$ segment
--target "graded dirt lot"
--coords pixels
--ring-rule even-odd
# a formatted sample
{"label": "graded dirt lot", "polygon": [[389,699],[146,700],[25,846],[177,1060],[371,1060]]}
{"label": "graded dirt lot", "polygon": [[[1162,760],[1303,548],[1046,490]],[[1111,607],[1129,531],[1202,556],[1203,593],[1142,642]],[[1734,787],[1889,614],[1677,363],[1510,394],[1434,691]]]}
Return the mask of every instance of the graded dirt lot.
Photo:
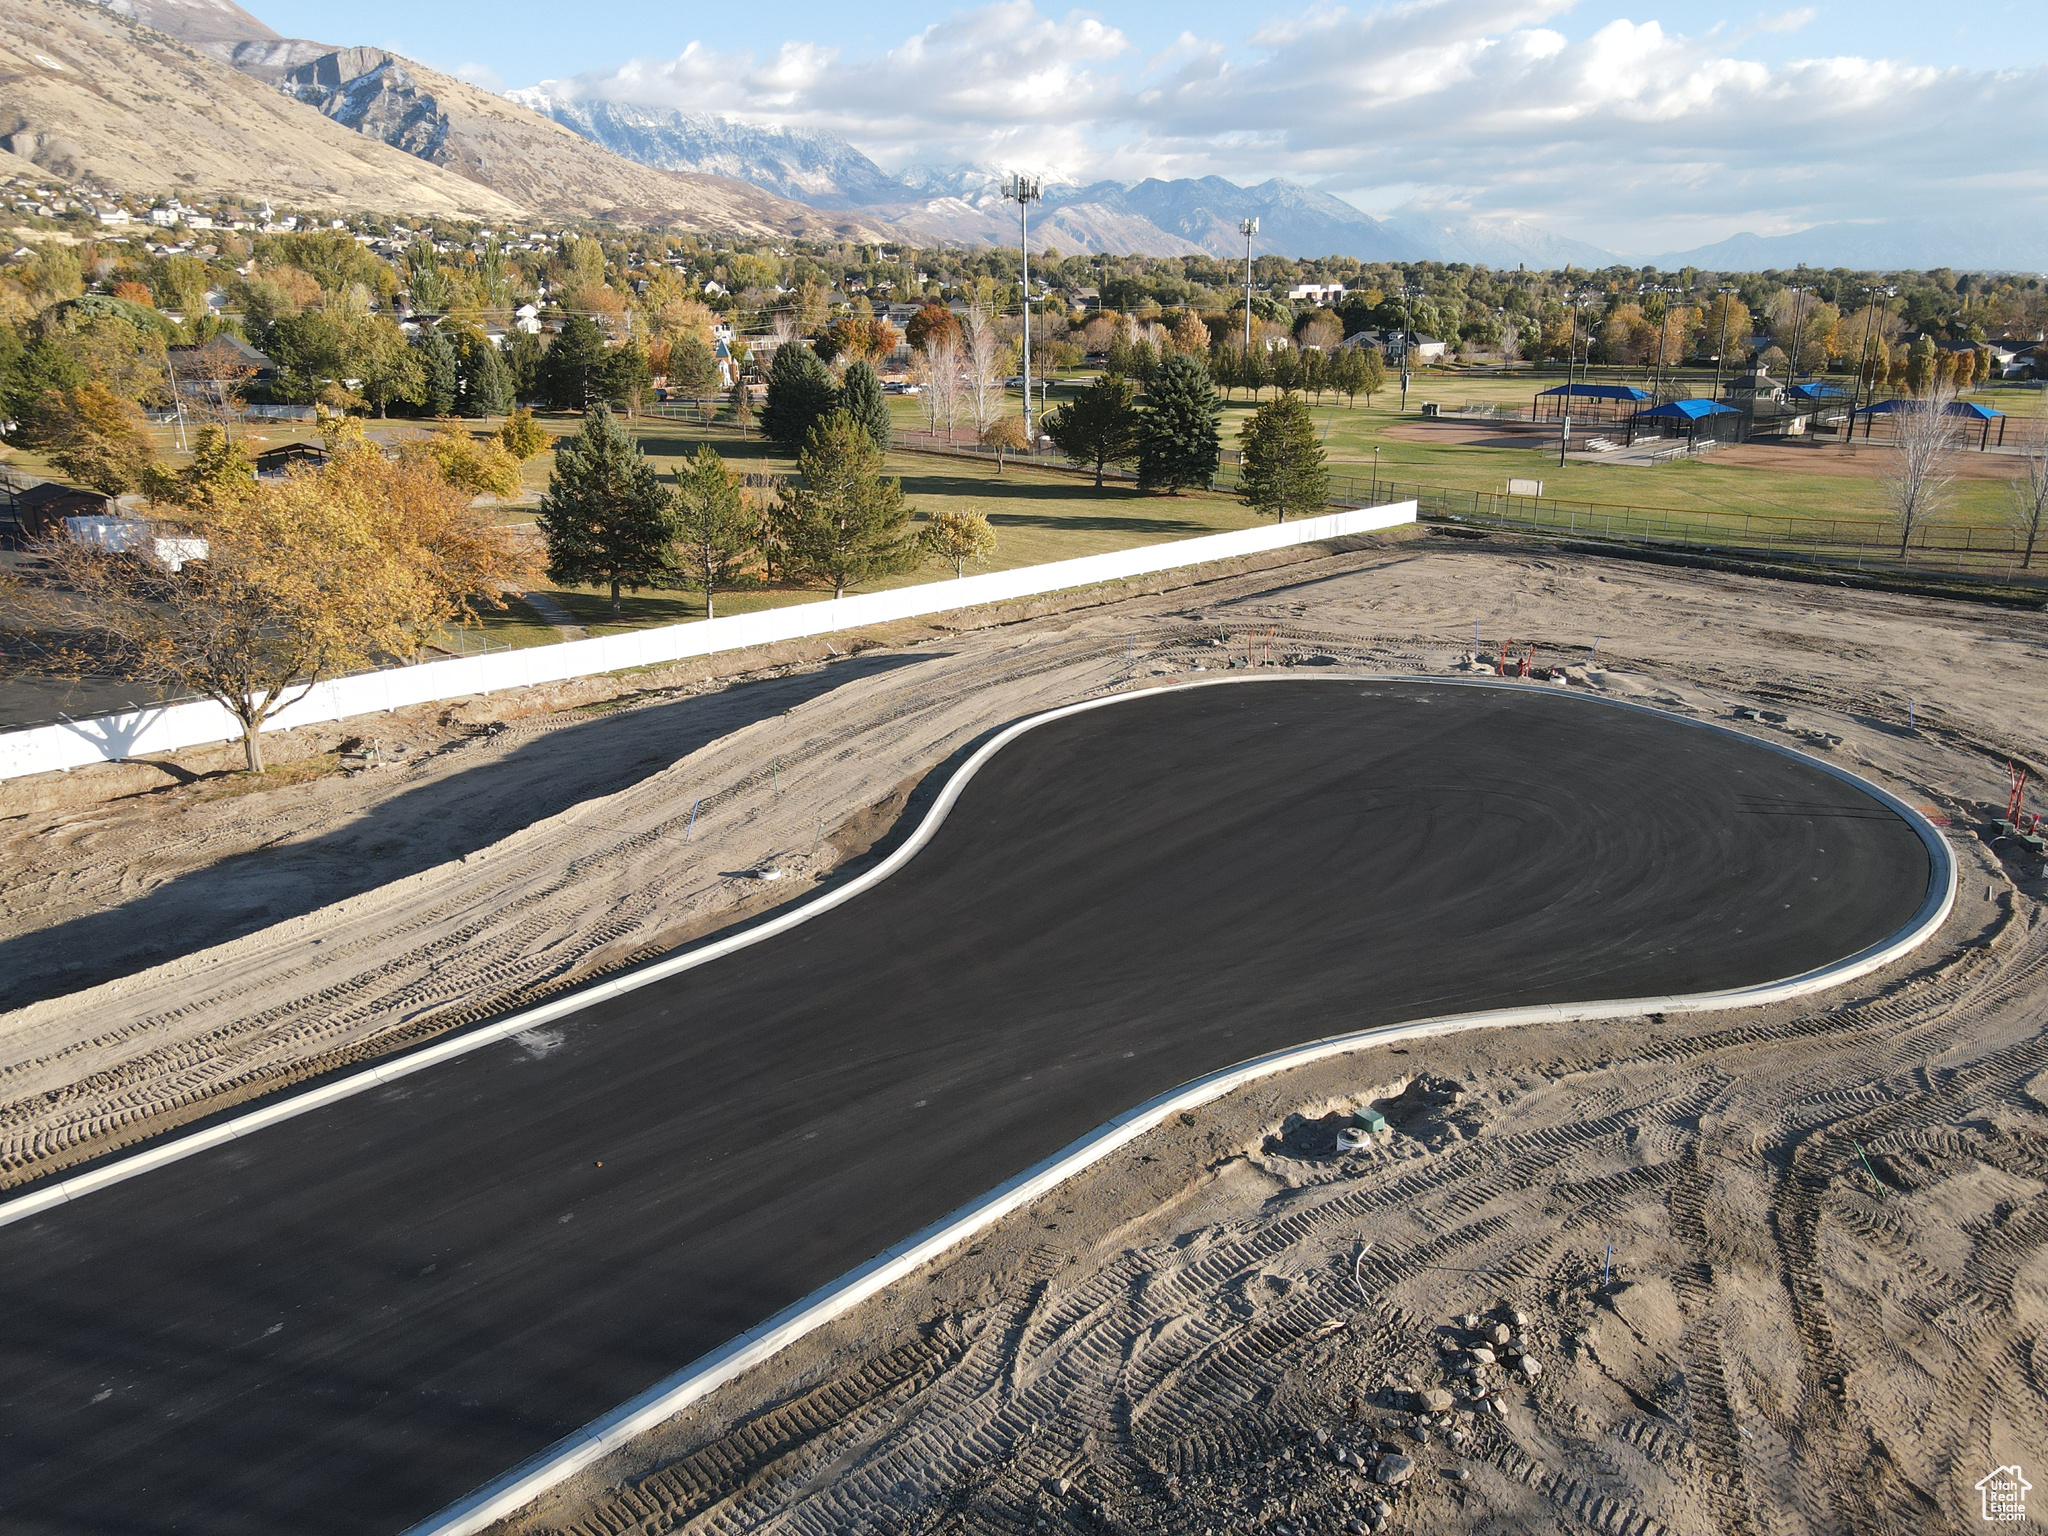
{"label": "graded dirt lot", "polygon": [[[782,657],[784,676],[712,690],[703,677],[598,717],[501,699],[404,722],[410,767],[208,801],[209,781],[134,800],[16,811],[4,843],[7,973],[111,978],[0,1016],[8,1162],[15,1181],[311,1070],[485,1014],[718,924],[764,894],[746,870],[843,867],[891,823],[910,786],[996,719],[1210,667],[1310,651],[1441,676],[1472,639],[1536,641],[1540,659],[1594,659],[1589,686],[1715,719],[1746,703],[1790,716],[1742,728],[1823,751],[1950,820],[1966,898],[1945,931],[1899,974],[1755,1015],[1561,1027],[1366,1055],[1268,1081],[1131,1149],[564,1488],[515,1524],[523,1531],[717,1529],[1337,1529],[1374,1522],[1382,1489],[1349,1465],[1404,1446],[1417,1467],[1389,1500],[1396,1530],[1960,1530],[1975,1479],[2043,1441],[2041,1238],[2048,1228],[2040,870],[1983,832],[2010,753],[2041,760],[2042,615],[1428,538],[979,630],[908,637],[844,663]],[[1489,1365],[1479,1401],[1441,1346],[1477,1342],[1460,1320],[1503,1302],[1542,1369],[1532,1384]],[[1383,1100],[1402,1135],[1365,1158],[1332,1157],[1329,1114],[1360,1096]],[[552,739],[597,799],[471,774]],[[1417,1390],[1460,1390],[1417,1443]],[[1618,1283],[1598,1285],[1609,1240]]]}

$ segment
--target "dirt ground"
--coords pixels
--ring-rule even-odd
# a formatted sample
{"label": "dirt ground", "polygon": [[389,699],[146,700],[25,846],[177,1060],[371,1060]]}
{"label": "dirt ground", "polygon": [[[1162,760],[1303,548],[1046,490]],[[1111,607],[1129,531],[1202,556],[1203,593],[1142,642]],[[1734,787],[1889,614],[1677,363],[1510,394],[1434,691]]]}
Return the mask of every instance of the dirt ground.
{"label": "dirt ground", "polygon": [[[378,725],[406,766],[222,797],[218,778],[98,803],[0,805],[0,977],[18,1006],[0,1018],[0,1160],[14,1182],[297,1077],[497,1011],[721,925],[760,900],[762,865],[826,879],[862,856],[934,766],[999,722],[1088,695],[1324,652],[1357,667],[1442,673],[1473,643],[1536,642],[1540,660],[1590,661],[1593,686],[1683,713],[1725,719],[1741,704],[1788,716],[1742,727],[1830,754],[1944,818],[1964,869],[1962,905],[1913,961],[1834,995],[1748,1014],[1550,1028],[1375,1050],[1266,1081],[1144,1140],[547,1497],[507,1531],[1428,1531],[1790,1532],[1959,1530],[1976,1519],[1975,1479],[2040,1447],[2048,1430],[2048,883],[1986,826],[2011,757],[2048,758],[2039,693],[2048,629],[2043,614],[1571,556],[1506,542],[1429,536],[953,632],[913,631],[844,659],[778,655],[752,680],[656,676],[643,695],[490,699]],[[1382,1104],[1397,1134],[1362,1155],[1334,1152],[1335,1114],[1363,1098]]]}

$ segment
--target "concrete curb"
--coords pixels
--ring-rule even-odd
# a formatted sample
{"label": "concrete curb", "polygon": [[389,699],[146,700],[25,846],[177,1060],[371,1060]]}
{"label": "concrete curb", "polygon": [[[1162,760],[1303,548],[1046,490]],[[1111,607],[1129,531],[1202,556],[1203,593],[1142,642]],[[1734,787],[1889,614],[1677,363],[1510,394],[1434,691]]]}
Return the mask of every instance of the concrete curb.
{"label": "concrete curb", "polygon": [[1944,836],[1909,804],[1855,773],[1719,723],[1678,717],[1649,705],[1498,679],[1320,672],[1312,674],[1224,677],[1088,700],[1016,721],[986,742],[954,773],[914,833],[874,870],[764,923],[211,1127],[0,1204],[0,1225],[18,1221],[97,1190],[412,1074],[774,937],[858,896],[902,868],[931,840],[980,768],[1023,733],[1061,718],[1185,688],[1255,683],[1421,683],[1459,687],[1530,688],[1588,704],[1639,711],[1686,726],[1731,735],[1851,783],[1893,811],[1919,834],[1932,862],[1927,894],[1911,920],[1896,933],[1839,962],[1788,979],[1721,992],[1533,1007],[1440,1017],[1335,1036],[1256,1058],[1192,1081],[1136,1107],[686,1367],[403,1533],[407,1536],[470,1536],[530,1503],[539,1495],[1004,1217],[1183,1110],[1203,1105],[1263,1076],[1393,1041],[1429,1038],[1476,1029],[1752,1007],[1795,998],[1856,979],[1909,954],[1945,922],[1956,898],[1958,869]]}

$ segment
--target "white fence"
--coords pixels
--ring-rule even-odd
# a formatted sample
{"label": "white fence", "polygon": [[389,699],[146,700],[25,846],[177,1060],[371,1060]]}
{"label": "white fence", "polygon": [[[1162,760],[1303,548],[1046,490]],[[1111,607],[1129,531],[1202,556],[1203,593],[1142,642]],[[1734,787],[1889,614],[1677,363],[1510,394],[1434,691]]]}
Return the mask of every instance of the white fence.
{"label": "white fence", "polygon": [[[273,730],[691,658],[1066,589],[1415,523],[1418,505],[1413,500],[1277,525],[1151,545],[974,576],[560,644],[489,653],[347,676],[318,685],[264,727]],[[190,746],[239,739],[240,730],[230,713],[212,701],[193,701],[0,734],[0,779],[180,750]]]}

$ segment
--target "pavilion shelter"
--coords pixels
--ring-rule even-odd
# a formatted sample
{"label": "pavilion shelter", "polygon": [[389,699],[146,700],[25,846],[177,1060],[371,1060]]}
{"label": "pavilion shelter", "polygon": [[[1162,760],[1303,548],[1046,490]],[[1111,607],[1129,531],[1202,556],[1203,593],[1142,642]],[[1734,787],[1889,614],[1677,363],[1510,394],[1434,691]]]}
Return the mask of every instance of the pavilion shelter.
{"label": "pavilion shelter", "polygon": [[1652,431],[1665,436],[1684,435],[1689,446],[1697,440],[1703,423],[1707,423],[1708,436],[1715,439],[1717,418],[1729,418],[1729,425],[1738,426],[1743,413],[1732,407],[1712,400],[1693,398],[1673,402],[1637,412],[1629,418],[1629,441],[1632,445],[1638,430]]}
{"label": "pavilion shelter", "polygon": [[[1980,451],[1986,451],[1991,444],[1991,422],[1998,421],[1997,443],[2002,447],[2006,421],[2005,413],[1988,406],[1959,400],[1948,403],[1943,414],[1980,425]],[[1866,406],[1852,414],[1851,433],[1854,427],[1853,414],[1861,414],[1864,419],[1866,439],[1870,439],[1874,417],[1889,416],[1925,408],[1924,403],[1911,397],[1896,397]]]}
{"label": "pavilion shelter", "polygon": [[1620,420],[1652,399],[1647,392],[1633,386],[1585,383],[1572,383],[1541,391],[1536,395],[1533,407],[1536,419],[1555,419],[1570,415],[1591,419]]}

